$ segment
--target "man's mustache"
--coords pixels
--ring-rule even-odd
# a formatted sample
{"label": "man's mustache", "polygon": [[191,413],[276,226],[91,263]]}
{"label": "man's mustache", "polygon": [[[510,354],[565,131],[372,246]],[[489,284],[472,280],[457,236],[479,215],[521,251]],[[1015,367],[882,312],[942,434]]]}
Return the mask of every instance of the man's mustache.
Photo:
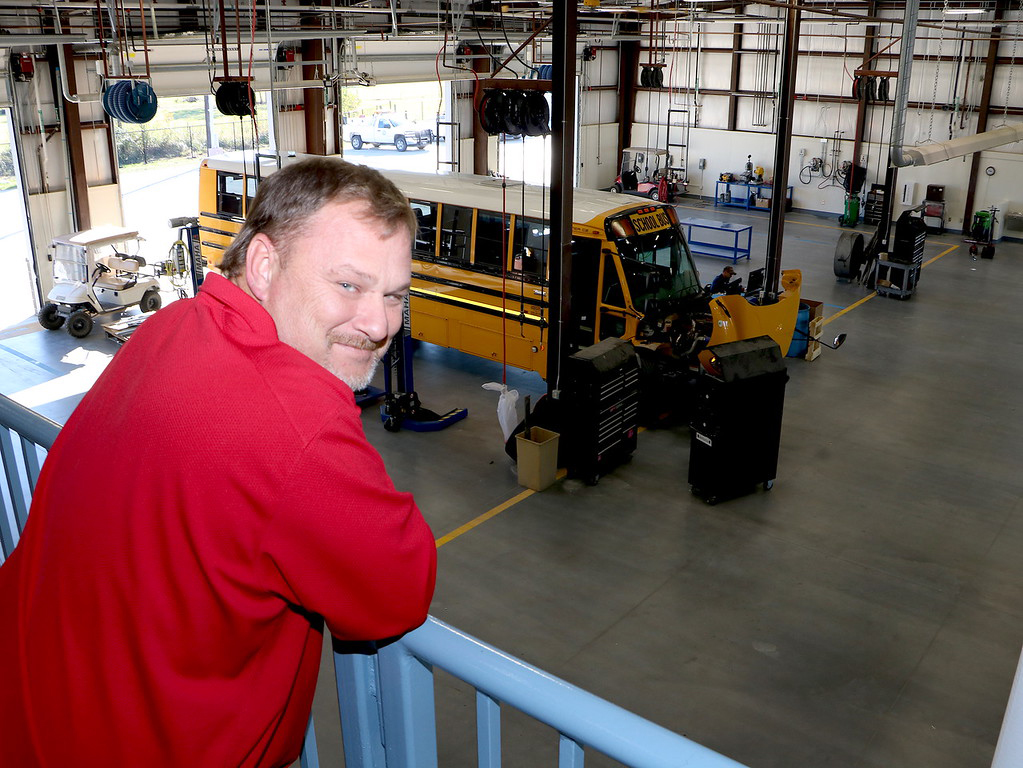
{"label": "man's mustache", "polygon": [[388,342],[375,342],[365,336],[337,333],[328,334],[328,341],[333,344],[341,344],[362,350],[371,351],[376,351],[386,348]]}

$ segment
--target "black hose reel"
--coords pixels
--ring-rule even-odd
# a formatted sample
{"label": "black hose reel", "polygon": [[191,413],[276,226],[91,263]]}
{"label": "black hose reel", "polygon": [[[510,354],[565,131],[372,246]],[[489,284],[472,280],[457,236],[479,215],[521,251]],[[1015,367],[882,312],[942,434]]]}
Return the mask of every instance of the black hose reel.
{"label": "black hose reel", "polygon": [[255,115],[255,99],[253,90],[248,80],[229,80],[221,83],[215,94],[215,100],[218,110],[224,115],[243,117]]}
{"label": "black hose reel", "polygon": [[663,77],[663,66],[652,66],[643,66],[640,75],[640,85],[644,87],[655,88],[660,88],[664,86]]}
{"label": "black hose reel", "polygon": [[107,114],[125,123],[138,124],[149,122],[157,114],[158,100],[154,90],[150,84],[141,80],[121,80],[108,85],[103,93],[102,98],[103,107]]}
{"label": "black hose reel", "polygon": [[550,133],[550,108],[543,91],[530,91],[493,89],[485,91],[479,105],[479,116],[482,127],[488,135],[509,134],[533,136],[546,135]]}

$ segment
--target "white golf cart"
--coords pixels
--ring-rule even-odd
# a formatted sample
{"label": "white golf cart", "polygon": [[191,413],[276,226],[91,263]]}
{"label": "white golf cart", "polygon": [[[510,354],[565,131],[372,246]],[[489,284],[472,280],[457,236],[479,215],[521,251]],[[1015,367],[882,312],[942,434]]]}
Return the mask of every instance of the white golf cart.
{"label": "white golf cart", "polygon": [[100,227],[55,238],[51,245],[54,285],[47,297],[47,302],[38,313],[38,321],[46,329],[55,330],[67,323],[68,334],[83,339],[93,330],[94,316],[116,312],[137,304],[144,314],[161,308],[158,280],[152,276],[139,274],[139,269],[147,264],[139,253],[140,240],[136,231],[118,227]]}

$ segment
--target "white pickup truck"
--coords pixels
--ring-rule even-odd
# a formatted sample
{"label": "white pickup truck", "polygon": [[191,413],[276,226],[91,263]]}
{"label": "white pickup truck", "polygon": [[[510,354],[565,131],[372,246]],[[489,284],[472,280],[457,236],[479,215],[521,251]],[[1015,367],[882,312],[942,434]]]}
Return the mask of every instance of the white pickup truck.
{"label": "white pickup truck", "polygon": [[404,152],[410,145],[421,149],[433,142],[434,134],[431,129],[421,127],[415,123],[396,116],[380,115],[363,121],[350,123],[345,126],[347,135],[353,150],[361,150],[366,143],[376,147],[383,145],[393,145],[400,152]]}

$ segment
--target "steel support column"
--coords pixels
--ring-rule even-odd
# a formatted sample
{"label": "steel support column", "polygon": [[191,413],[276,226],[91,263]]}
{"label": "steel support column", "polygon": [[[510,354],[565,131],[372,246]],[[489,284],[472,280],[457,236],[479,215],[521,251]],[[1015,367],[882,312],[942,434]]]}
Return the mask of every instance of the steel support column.
{"label": "steel support column", "polygon": [[737,131],[737,107],[740,78],[741,49],[743,38],[740,24],[733,24],[733,41],[731,58],[727,120],[727,131]]}
{"label": "steel support column", "polygon": [[[1002,28],[998,26],[992,26],[988,51],[986,59],[981,99],[979,104],[978,119],[976,133],[982,133],[987,130],[990,111],[990,102],[993,89],[993,82],[997,61],[997,55]],[[981,160],[980,152],[972,153],[971,166],[963,215],[963,231],[967,232],[972,222],[972,217]],[[1004,13],[1008,4],[1008,0],[999,0],[994,10],[993,20],[996,24],[1004,18]]]}
{"label": "steel support column", "polygon": [[[322,88],[305,88],[303,92],[303,99],[306,152],[310,154],[326,155],[324,95]],[[304,61],[322,62],[324,58],[324,47],[322,39],[310,39],[302,41],[302,57]],[[322,64],[302,65],[302,76],[304,80],[322,79]],[[270,108],[275,108],[271,103]]]}
{"label": "steel support column", "polygon": [[[852,156],[854,166],[860,163],[860,155],[867,123],[867,97],[866,88],[860,97],[857,104],[856,127]],[[874,55],[878,26],[868,25],[865,30],[861,69],[866,68]],[[871,0],[868,4],[868,14],[873,17],[876,12],[876,0]]]}
{"label": "steel support column", "polygon": [[[472,120],[473,156],[473,174],[488,175],[490,170],[489,165],[489,136],[483,128],[477,106],[483,94],[474,92],[472,103],[473,116]],[[491,59],[486,48],[479,46],[472,46],[472,53],[471,66],[473,71],[482,74],[489,74],[491,70]]]}
{"label": "steel support column", "polygon": [[621,42],[619,47],[618,90],[618,150],[620,155],[621,151],[632,145],[632,131],[635,113],[637,72],[639,64],[640,42],[629,40]]}
{"label": "steel support column", "polygon": [[[68,186],[71,208],[77,230],[85,230],[91,228],[91,218],[88,193],[88,180],[86,171],[79,105],[64,98],[60,83],[59,63],[56,54],[56,47],[52,45],[49,49],[48,59],[51,66],[51,71],[56,73],[53,84],[53,90],[55,101],[59,100],[62,128],[69,165],[70,176]],[[66,69],[65,75],[69,93],[78,93],[72,45],[64,43],[63,52]]]}
{"label": "steel support column", "polygon": [[552,38],[553,42],[551,168],[550,250],[548,303],[549,323],[547,358],[547,391],[555,398],[560,388],[560,370],[562,359],[563,327],[571,323],[573,317],[570,285],[572,269],[572,254],[571,250],[575,144],[576,104],[575,100],[577,20],[575,0],[555,0],[553,8],[554,20]]}
{"label": "steel support column", "polygon": [[771,204],[767,251],[766,291],[776,296],[779,291],[788,175],[794,101],[793,97],[798,53],[798,37],[801,15],[799,6],[789,6],[787,10],[779,91],[778,113],[774,165],[774,185]]}

